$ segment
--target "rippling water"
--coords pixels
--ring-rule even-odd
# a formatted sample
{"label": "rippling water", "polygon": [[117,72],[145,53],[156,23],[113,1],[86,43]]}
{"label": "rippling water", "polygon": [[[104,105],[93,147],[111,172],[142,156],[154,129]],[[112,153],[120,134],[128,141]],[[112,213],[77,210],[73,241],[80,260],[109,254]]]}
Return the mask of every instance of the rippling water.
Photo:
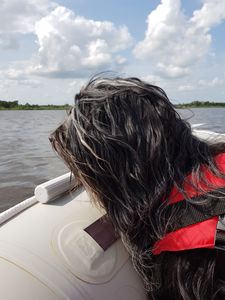
{"label": "rippling water", "polygon": [[[49,134],[59,125],[66,115],[66,111],[0,111],[0,128],[1,132],[0,139],[0,212],[33,195],[34,188],[38,184],[69,171],[54,153],[48,140]],[[201,123],[205,123],[198,129],[211,130],[216,132],[225,133],[225,108],[200,108],[189,110],[178,110],[179,113],[192,124]]]}
{"label": "rippling water", "polygon": [[220,133],[225,133],[225,108],[197,108],[193,109],[187,109],[183,110],[183,109],[178,110],[178,111],[181,115],[181,116],[189,121],[189,123],[194,124],[202,123],[204,124],[199,127],[199,129],[204,130],[211,130]]}
{"label": "rippling water", "polygon": [[48,136],[65,117],[66,111],[0,111],[0,127],[1,131],[0,140],[0,212],[32,195],[35,187],[38,184],[62,174],[68,171],[62,162],[58,159],[51,146],[48,140]]}

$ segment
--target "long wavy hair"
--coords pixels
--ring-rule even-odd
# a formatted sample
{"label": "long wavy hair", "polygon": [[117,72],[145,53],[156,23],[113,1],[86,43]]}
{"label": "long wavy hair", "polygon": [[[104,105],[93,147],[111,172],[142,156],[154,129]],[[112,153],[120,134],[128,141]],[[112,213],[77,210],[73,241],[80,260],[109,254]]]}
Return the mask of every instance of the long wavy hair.
{"label": "long wavy hair", "polygon": [[70,110],[67,120],[52,134],[50,139],[54,148],[65,162],[79,182],[84,185],[94,202],[104,208],[108,217],[122,238],[131,256],[135,268],[142,277],[150,299],[214,299],[225,298],[225,272],[219,267],[218,260],[225,260],[224,255],[217,250],[204,249],[175,252],[167,252],[154,256],[151,251],[155,242],[164,236],[171,220],[175,216],[165,217],[164,213],[172,187],[176,186],[188,201],[190,200],[183,189],[183,184],[189,174],[193,171],[198,179],[205,180],[201,170],[201,165],[206,165],[216,176],[224,176],[217,168],[214,157],[218,153],[225,152],[225,147],[224,143],[210,144],[199,139],[193,135],[190,125],[180,117],[164,91],[159,87],[147,83],[135,78],[126,78],[94,77],[88,83],[75,97],[75,106]]}

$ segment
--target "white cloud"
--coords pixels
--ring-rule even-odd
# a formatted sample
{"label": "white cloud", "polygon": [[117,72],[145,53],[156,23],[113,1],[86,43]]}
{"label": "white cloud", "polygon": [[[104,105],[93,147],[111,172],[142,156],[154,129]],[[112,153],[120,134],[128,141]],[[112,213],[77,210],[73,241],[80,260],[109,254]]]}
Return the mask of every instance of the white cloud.
{"label": "white cloud", "polygon": [[139,42],[134,51],[137,57],[143,58],[152,56],[157,56],[161,54],[165,51],[165,48],[171,48],[170,42],[177,34],[180,30],[182,33],[182,26],[179,25],[183,23],[184,17],[180,10],[180,0],[162,0],[155,10],[150,13],[147,19],[148,26],[145,35],[145,39],[141,42]]}
{"label": "white cloud", "polygon": [[[121,70],[126,63],[126,58],[122,55],[122,51],[130,47],[132,44],[133,39],[126,26],[116,26],[112,23],[107,21],[96,21],[79,16],[69,9],[61,6],[58,6],[44,17],[39,19],[33,28],[33,32],[37,38],[38,52],[34,53],[30,60],[17,62],[13,62],[7,69],[0,70],[0,78],[6,78],[12,80],[28,80],[30,76],[38,76],[58,78],[71,78],[69,77],[81,78],[103,70]],[[12,42],[2,41],[0,36],[0,48],[13,46]],[[43,3],[48,1],[41,0]]]}
{"label": "white cloud", "polygon": [[214,78],[210,80],[200,79],[198,82],[198,86],[203,87],[219,87],[224,85],[225,83],[225,78],[214,77]]}
{"label": "white cloud", "polygon": [[191,72],[192,66],[199,62],[209,53],[211,41],[210,29],[215,25],[219,24],[225,17],[225,0],[207,0],[199,10],[194,11],[193,16],[189,18],[183,14],[180,0],[161,0],[161,2],[154,11],[149,14],[147,21],[148,26],[146,31],[144,40],[139,42],[134,49],[134,53],[137,58],[148,60],[154,70],[162,76],[174,78],[190,74]]}
{"label": "white cloud", "polygon": [[27,86],[34,88],[39,88],[41,84],[40,80],[34,79],[24,79],[20,80],[17,80],[17,83],[18,85]]}
{"label": "white cloud", "polygon": [[117,64],[119,65],[123,65],[127,63],[127,59],[124,57],[120,55],[117,55],[115,58]]}
{"label": "white cloud", "polygon": [[27,79],[27,72],[26,68],[27,62],[23,61],[15,63],[14,64],[14,65],[4,70],[0,70],[0,79],[5,80],[23,80]]}
{"label": "white cloud", "polygon": [[224,79],[221,79],[217,77],[215,77],[210,83],[209,81],[209,86],[215,87],[224,85],[225,82]]}
{"label": "white cloud", "polygon": [[157,66],[157,73],[165,77],[171,78],[175,78],[182,77],[189,74],[190,72],[191,71],[187,68],[174,65],[176,64],[171,64],[167,65],[163,63],[158,63]]}
{"label": "white cloud", "polygon": [[0,36],[0,49],[6,50],[11,49],[15,49],[19,48],[19,35],[22,34],[33,33],[35,28],[35,23],[42,17],[49,13],[49,11],[57,5],[55,3],[49,0],[0,0]]}
{"label": "white cloud", "polygon": [[186,92],[191,91],[203,89],[205,90],[209,90],[213,88],[219,87],[223,87],[225,83],[225,77],[220,77],[222,78],[216,77],[215,77],[211,79],[201,79],[195,82],[193,79],[192,82],[184,82],[178,87],[178,91],[182,92]]}
{"label": "white cloud", "polygon": [[221,22],[225,17],[225,1],[223,0],[204,0],[204,3],[201,9],[194,12],[191,20],[194,24],[195,22],[196,27],[201,28],[208,30],[213,26],[220,24]]}
{"label": "white cloud", "polygon": [[26,62],[21,62],[17,64],[16,63],[15,67],[8,68],[7,70],[1,70],[0,73],[0,81],[2,84],[2,88],[9,88],[13,86],[15,87],[16,85],[34,87],[32,88],[36,88],[40,86],[40,80],[33,78],[29,78],[28,74],[22,70],[24,66],[25,68]]}
{"label": "white cloud", "polygon": [[125,59],[119,52],[126,49],[132,45],[132,38],[126,26],[122,26],[116,27],[113,23],[106,21],[95,21],[76,15],[72,10],[59,6],[49,14],[37,22],[35,28],[35,33],[37,36],[37,42],[39,46],[39,51],[34,60],[30,71],[34,74],[43,76],[62,77],[72,77],[77,76],[81,77],[85,75],[89,72],[94,72],[108,68],[115,68],[125,62]]}
{"label": "white cloud", "polygon": [[50,9],[51,9],[57,5],[48,0],[19,0],[21,1],[15,0],[1,0],[0,9],[0,16],[1,14],[0,23],[0,33],[21,33],[26,34],[34,31],[35,22],[48,13]]}
{"label": "white cloud", "polygon": [[208,85],[206,80],[205,79],[201,79],[198,81],[198,85],[201,86],[207,86]]}
{"label": "white cloud", "polygon": [[14,50],[19,48],[19,44],[18,40],[14,34],[1,34],[0,32],[0,49],[5,50]]}
{"label": "white cloud", "polygon": [[146,75],[140,77],[142,80],[151,84],[160,86],[165,85],[165,80],[160,77],[161,76],[150,74]]}
{"label": "white cloud", "polygon": [[188,85],[181,85],[178,87],[178,91],[184,92],[193,91],[194,90],[194,86],[190,84],[186,84]]}

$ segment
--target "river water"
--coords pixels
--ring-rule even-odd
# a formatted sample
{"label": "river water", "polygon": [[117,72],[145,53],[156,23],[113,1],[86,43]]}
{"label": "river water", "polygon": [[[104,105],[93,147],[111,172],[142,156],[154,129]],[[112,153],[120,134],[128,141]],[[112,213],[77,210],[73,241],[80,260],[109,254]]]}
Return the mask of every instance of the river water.
{"label": "river water", "polygon": [[[68,170],[56,155],[52,149],[48,139],[49,134],[61,123],[66,116],[66,111],[49,111],[0,111],[0,128],[1,132],[0,137],[0,212],[33,195],[35,186],[50,179],[68,172]],[[221,133],[225,133],[225,108],[199,108],[188,110],[178,110],[179,113],[192,124],[198,124],[203,123],[198,129],[210,130]]]}
{"label": "river water", "polygon": [[33,195],[35,186],[50,179],[68,172],[65,166],[58,158],[52,149],[48,139],[49,134],[53,131],[66,116],[66,112],[61,110],[53,111],[36,111],[0,111],[0,128],[1,132],[0,137],[0,212]]}

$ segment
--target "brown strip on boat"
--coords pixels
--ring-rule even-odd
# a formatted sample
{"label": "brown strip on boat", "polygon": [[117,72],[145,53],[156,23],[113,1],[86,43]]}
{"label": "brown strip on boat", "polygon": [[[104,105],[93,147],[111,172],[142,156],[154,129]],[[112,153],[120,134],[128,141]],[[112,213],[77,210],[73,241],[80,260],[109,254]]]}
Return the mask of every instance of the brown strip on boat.
{"label": "brown strip on boat", "polygon": [[87,227],[83,230],[85,231],[97,242],[104,251],[106,251],[119,237],[116,233],[111,222],[104,216],[103,216]]}

